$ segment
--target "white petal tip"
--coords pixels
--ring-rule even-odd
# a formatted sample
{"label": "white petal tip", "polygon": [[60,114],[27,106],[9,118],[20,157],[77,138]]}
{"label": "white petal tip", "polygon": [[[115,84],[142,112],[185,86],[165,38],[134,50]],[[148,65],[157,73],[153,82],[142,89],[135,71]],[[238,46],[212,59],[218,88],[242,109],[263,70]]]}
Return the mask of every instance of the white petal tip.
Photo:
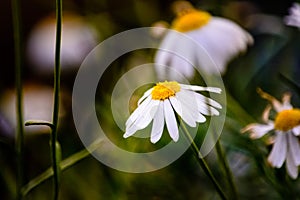
{"label": "white petal tip", "polygon": [[220,94],[222,91],[222,89],[215,87],[207,87],[207,91],[216,93]]}
{"label": "white petal tip", "polygon": [[160,137],[151,137],[150,139],[151,143],[155,144],[156,143],[160,140]]}

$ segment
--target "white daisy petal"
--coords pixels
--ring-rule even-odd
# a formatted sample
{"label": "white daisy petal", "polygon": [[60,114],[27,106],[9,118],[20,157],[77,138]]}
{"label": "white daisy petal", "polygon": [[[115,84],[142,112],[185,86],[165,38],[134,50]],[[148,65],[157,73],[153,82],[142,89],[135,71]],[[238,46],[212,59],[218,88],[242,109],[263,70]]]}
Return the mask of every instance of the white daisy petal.
{"label": "white daisy petal", "polygon": [[287,171],[291,178],[296,179],[298,175],[298,167],[294,162],[292,158],[292,156],[290,152],[287,154],[286,165]]}
{"label": "white daisy petal", "polygon": [[128,137],[132,135],[138,130],[144,129],[145,127],[149,125],[152,120],[154,115],[156,112],[158,107],[159,101],[155,100],[151,100],[147,107],[147,108],[144,109],[144,113],[141,113],[135,122],[130,125],[131,126],[126,126],[126,131],[124,135],[124,137]]}
{"label": "white daisy petal", "polygon": [[189,112],[188,108],[185,107],[187,106],[182,105],[182,110],[183,110],[181,114],[180,115],[177,111],[175,111],[179,114],[183,121],[184,121],[191,127],[195,127],[196,125],[195,120],[191,114]]}
{"label": "white daisy petal", "polygon": [[148,96],[149,98],[149,96],[153,90],[153,88],[152,88],[148,90],[143,94],[143,95],[138,101],[138,105],[140,105]]}
{"label": "white daisy petal", "polygon": [[127,126],[125,127],[130,126],[131,126],[144,111],[147,107],[151,101],[152,99],[150,95],[149,97],[144,100],[136,109],[130,116],[127,120],[125,124]]}
{"label": "white daisy petal", "polygon": [[300,165],[300,146],[298,138],[291,132],[289,132],[288,134],[287,132],[289,151],[293,160],[296,165]]}
{"label": "white daisy petal", "polygon": [[241,130],[242,133],[248,132],[249,130],[250,134],[250,137],[254,139],[255,139],[259,138],[263,136],[270,131],[274,129],[274,124],[270,122],[269,124],[263,124],[253,123],[248,125]]}
{"label": "white daisy petal", "polygon": [[196,103],[193,97],[189,97],[191,96],[185,91],[181,91],[176,94],[176,97],[181,104],[182,110],[182,114],[181,116],[182,118],[189,126],[194,127],[196,126],[196,121],[201,121],[202,117],[201,119],[200,112],[199,114],[196,108],[195,110],[195,105]]}
{"label": "white daisy petal", "polygon": [[183,89],[197,91],[206,91],[216,93],[221,93],[222,90],[220,88],[214,87],[205,87],[201,86],[193,85],[180,84],[181,88]]}
{"label": "white daisy petal", "polygon": [[158,142],[162,135],[164,128],[164,115],[163,102],[160,102],[158,106],[158,107],[157,111],[153,119],[153,123],[151,133],[150,141],[153,143],[154,143]]}
{"label": "white daisy petal", "polygon": [[280,168],[283,164],[286,158],[287,152],[287,138],[286,133],[279,132],[275,133],[277,134],[276,136],[274,145],[268,158],[268,160],[273,167],[275,167]]}
{"label": "white daisy petal", "polygon": [[177,142],[179,137],[179,134],[176,119],[174,112],[169,101],[165,101],[163,102],[164,110],[164,114],[167,128],[170,136],[173,140],[173,141]]}
{"label": "white daisy petal", "polygon": [[195,93],[195,97],[197,98],[197,101],[203,102],[216,108],[222,109],[221,103],[220,105],[217,101],[216,101],[201,94],[197,93]]}
{"label": "white daisy petal", "polygon": [[295,136],[299,136],[300,134],[300,126],[297,126],[293,128],[292,131]]}
{"label": "white daisy petal", "polygon": [[172,97],[169,98],[169,99],[171,103],[171,104],[176,112],[181,116],[182,116],[182,110],[181,103],[176,99],[178,98],[176,98],[172,96]]}
{"label": "white daisy petal", "polygon": [[198,101],[197,100],[198,111],[203,114],[206,115],[210,116],[217,115],[215,116],[219,115],[219,111],[212,107],[202,102]]}

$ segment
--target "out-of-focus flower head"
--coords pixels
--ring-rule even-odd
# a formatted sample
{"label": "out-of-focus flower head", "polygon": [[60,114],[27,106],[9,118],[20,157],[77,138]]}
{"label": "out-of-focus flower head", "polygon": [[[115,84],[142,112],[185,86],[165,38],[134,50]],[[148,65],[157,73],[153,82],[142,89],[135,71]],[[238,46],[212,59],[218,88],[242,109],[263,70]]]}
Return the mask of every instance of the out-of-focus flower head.
{"label": "out-of-focus flower head", "polygon": [[[69,12],[65,12],[63,18],[62,30],[61,53],[61,67],[62,71],[68,71],[78,69],[81,64],[83,60],[87,55],[97,44],[99,40],[99,35],[94,27],[85,20],[85,18],[77,14]],[[54,60],[55,54],[55,40],[56,22],[55,15],[51,15],[44,18],[35,25],[29,36],[27,47],[27,52],[30,63],[35,72],[48,75],[53,73]]]}
{"label": "out-of-focus flower head", "polygon": [[300,30],[300,4],[298,3],[293,3],[292,7],[289,10],[289,15],[284,18],[285,24],[289,26],[293,26],[299,28]]}
{"label": "out-of-focus flower head", "polygon": [[[254,139],[260,138],[273,130],[275,134],[272,140],[274,144],[271,151],[270,155],[268,157],[268,161],[270,165],[277,168],[281,168],[285,161],[288,174],[295,180],[298,176],[298,167],[300,164],[300,145],[298,136],[300,135],[300,109],[294,107],[290,104],[290,100],[291,96],[289,93],[284,94],[281,102],[272,96],[266,93],[259,89],[258,91],[262,98],[269,100],[272,106],[268,105],[263,113],[262,118],[265,124],[254,123],[248,125],[240,131],[245,132],[250,132],[250,137]],[[270,111],[273,107],[277,114],[274,120],[270,119]]]}
{"label": "out-of-focus flower head", "polygon": [[[31,84],[24,84],[23,97],[23,114],[24,122],[30,120],[38,120],[50,122],[52,121],[53,99],[53,89],[47,86]],[[0,103],[0,108],[1,112],[8,122],[13,127],[17,127],[16,114],[16,109],[15,105],[16,99],[15,91],[11,90],[4,91],[4,93]],[[49,133],[49,127],[45,126],[26,126],[25,129],[26,133],[30,134],[45,133]],[[63,116],[65,112],[65,108],[63,104],[61,104],[60,109],[60,113],[59,117]],[[14,135],[9,136],[14,138]]]}
{"label": "out-of-focus flower head", "polygon": [[[204,11],[195,9],[188,1],[179,1],[174,3],[173,9],[177,16],[173,21],[171,25],[171,29],[185,34],[206,50],[207,54],[201,53],[192,47],[184,43],[177,34],[175,34],[171,31],[166,34],[155,57],[156,68],[157,74],[159,78],[166,78],[175,79],[170,73],[169,77],[165,69],[160,65],[170,66],[188,78],[194,77],[194,67],[192,66],[198,67],[205,73],[212,74],[219,73],[224,74],[226,70],[226,65],[236,56],[247,49],[247,46],[253,43],[253,39],[250,34],[233,21],[223,18],[210,15],[209,13]],[[171,52],[164,51],[164,49],[174,49],[174,52],[179,49],[186,53],[183,55],[178,56]],[[191,62],[187,62],[185,59],[189,60]]]}
{"label": "out-of-focus flower head", "polygon": [[220,88],[180,84],[174,81],[168,82],[167,81],[158,83],[153,87],[145,92],[143,96],[139,99],[137,108],[130,116],[126,122],[126,131],[123,137],[126,138],[132,136],[137,131],[146,128],[151,122],[153,120],[150,142],[154,143],[158,142],[162,135],[164,128],[164,124],[165,122],[171,138],[176,142],[179,138],[178,127],[175,112],[180,116],[185,123],[192,127],[196,127],[196,123],[202,123],[206,121],[205,115],[211,116],[215,115],[219,115],[219,111],[215,108],[223,108],[220,104],[214,100],[196,92],[197,91],[207,91],[217,93],[221,92]]}

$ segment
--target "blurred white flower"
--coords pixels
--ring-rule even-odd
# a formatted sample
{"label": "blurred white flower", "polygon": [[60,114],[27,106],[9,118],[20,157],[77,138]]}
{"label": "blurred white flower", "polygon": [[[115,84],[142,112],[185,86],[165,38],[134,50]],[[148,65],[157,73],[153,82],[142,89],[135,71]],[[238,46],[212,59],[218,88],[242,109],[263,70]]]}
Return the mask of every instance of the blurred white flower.
{"label": "blurred white flower", "polygon": [[[52,122],[53,100],[53,88],[46,86],[38,86],[31,84],[25,84],[23,92],[23,114],[24,122],[30,120],[38,120]],[[15,91],[11,90],[7,90],[3,95],[0,104],[0,109],[3,114],[8,121],[13,127],[17,127],[16,114],[16,98]],[[49,127],[45,126],[26,126],[25,129],[26,133],[49,133]],[[61,103],[60,110],[60,118],[64,114],[65,110],[63,105]]]}
{"label": "blurred white flower", "polygon": [[[62,30],[61,53],[61,68],[63,71],[75,69],[78,69],[81,64],[83,60],[87,55],[97,44],[99,37],[95,29],[89,24],[84,20],[84,18],[76,14],[67,12],[64,13]],[[35,71],[41,73],[45,74],[49,74],[53,73],[55,50],[56,21],[55,16],[51,15],[43,19],[34,27],[29,36],[27,47],[28,57]]]}
{"label": "blurred white flower", "polygon": [[132,136],[137,131],[145,128],[153,121],[150,140],[152,143],[156,143],[161,138],[165,123],[171,138],[176,142],[179,137],[177,122],[174,110],[182,119],[185,122],[192,127],[196,127],[196,122],[202,123],[206,121],[205,115],[211,116],[215,115],[219,115],[219,111],[215,108],[222,108],[220,104],[214,100],[194,91],[207,91],[216,93],[220,93],[221,89],[213,87],[205,87],[190,85],[180,84],[174,81],[170,82],[165,81],[158,83],[152,88],[146,91],[143,96],[139,99],[137,108],[130,116],[126,122],[126,130],[123,137],[126,138]]}
{"label": "blurred white flower", "polygon": [[[175,79],[172,74],[166,74],[167,72],[159,65],[169,66],[173,67],[179,72],[188,78],[194,77],[194,66],[200,68],[205,73],[212,74],[219,73],[224,74],[226,70],[226,65],[236,56],[247,49],[247,46],[253,43],[253,39],[251,35],[234,22],[224,18],[212,16],[207,12],[194,9],[188,2],[180,1],[176,7],[177,17],[172,23],[171,29],[181,32],[185,34],[205,49],[207,53],[201,53],[192,47],[188,45],[171,31],[164,37],[155,57],[155,63],[157,63],[156,70],[159,78],[166,78]],[[179,52],[176,50],[181,49],[184,55],[176,56],[174,53],[165,51],[164,49],[174,49],[174,52]],[[184,60],[185,59],[189,60],[191,63]]]}
{"label": "blurred white flower", "polygon": [[289,10],[289,15],[284,18],[285,24],[289,26],[293,26],[299,28],[300,30],[300,4],[298,3],[293,3],[292,7]]}
{"label": "blurred white flower", "polygon": [[300,135],[300,109],[294,108],[290,103],[290,94],[284,94],[282,101],[281,103],[276,99],[270,95],[266,93],[261,90],[259,90],[260,95],[271,102],[277,114],[274,121],[269,118],[269,113],[272,107],[268,106],[265,110],[263,114],[263,120],[266,124],[262,124],[256,123],[250,124],[241,130],[243,132],[250,132],[250,137],[254,139],[260,138],[266,134],[274,130],[275,135],[273,140],[274,144],[270,154],[268,157],[268,161],[272,166],[280,169],[286,160],[286,166],[288,174],[295,180],[298,176],[298,167],[300,164],[300,145],[298,136]]}

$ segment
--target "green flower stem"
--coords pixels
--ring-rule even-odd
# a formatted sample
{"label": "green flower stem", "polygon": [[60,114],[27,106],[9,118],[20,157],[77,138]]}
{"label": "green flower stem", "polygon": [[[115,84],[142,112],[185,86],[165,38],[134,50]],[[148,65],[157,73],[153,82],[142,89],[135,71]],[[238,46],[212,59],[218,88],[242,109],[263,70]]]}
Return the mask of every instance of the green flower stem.
{"label": "green flower stem", "polygon": [[24,180],[24,171],[23,167],[24,161],[23,162],[24,146],[24,138],[23,115],[23,110],[22,101],[23,97],[22,86],[22,65],[21,67],[22,59],[22,52],[21,29],[20,20],[21,22],[20,0],[12,0],[12,8],[13,30],[14,35],[15,67],[15,79],[16,93],[17,91],[16,98],[16,106],[17,126],[16,141],[17,167],[17,171],[16,175],[17,183],[17,199],[21,199],[21,188],[23,184]]}
{"label": "green flower stem", "polygon": [[225,172],[225,174],[227,177],[228,183],[231,190],[231,195],[232,195],[231,199],[233,200],[237,200],[239,199],[237,193],[236,187],[233,180],[233,176],[228,163],[225,157],[225,155],[222,149],[219,138],[216,143],[216,150],[218,157],[219,161],[223,167]]}
{"label": "green flower stem", "polygon": [[[89,156],[91,152],[92,152],[99,148],[103,141],[104,140],[100,139],[94,142],[86,149],[84,149],[72,155],[65,159],[60,162],[60,167],[61,171],[63,171],[67,169],[83,159]],[[23,187],[21,192],[23,197],[27,195],[31,190],[35,188],[42,183],[47,180],[54,175],[54,173],[53,168],[49,168],[41,174],[36,177],[29,182]]]}
{"label": "green flower stem", "polygon": [[53,119],[53,123],[52,121],[53,126],[51,136],[51,140],[50,142],[52,155],[52,159],[54,182],[54,200],[58,199],[59,189],[60,170],[59,159],[59,152],[60,148],[59,144],[57,140],[58,118],[59,113],[60,91],[60,57],[61,45],[62,23],[62,0],[56,0],[56,34],[55,55],[55,59],[54,80],[54,98]]}
{"label": "green flower stem", "polygon": [[224,192],[220,186],[216,179],[212,173],[208,165],[205,160],[201,154],[200,150],[199,149],[195,143],[189,132],[186,127],[184,123],[181,123],[180,127],[189,141],[191,142],[192,148],[195,153],[197,160],[200,165],[204,171],[205,173],[210,179],[215,187],[215,188],[220,196],[222,200],[227,200],[227,198]]}

